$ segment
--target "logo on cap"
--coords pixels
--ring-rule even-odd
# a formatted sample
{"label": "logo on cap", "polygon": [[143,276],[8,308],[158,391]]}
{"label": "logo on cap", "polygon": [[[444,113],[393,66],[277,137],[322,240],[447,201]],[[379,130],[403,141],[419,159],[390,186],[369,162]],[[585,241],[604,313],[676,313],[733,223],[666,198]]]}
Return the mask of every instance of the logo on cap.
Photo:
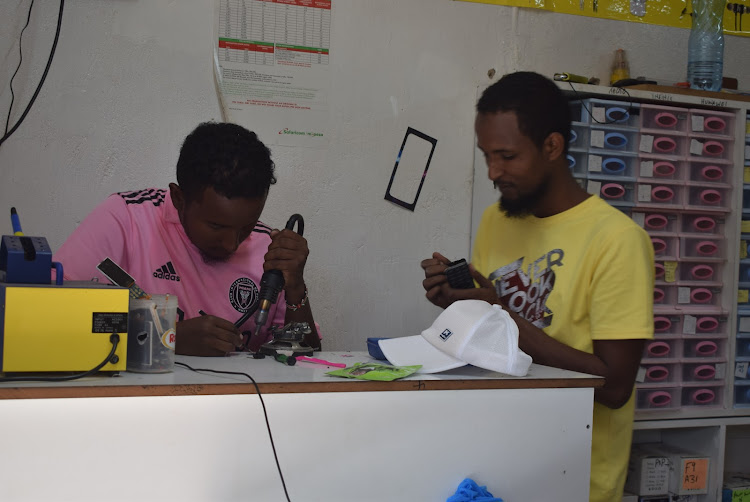
{"label": "logo on cap", "polygon": [[441,333],[440,337],[443,341],[447,340],[453,333],[448,329],[446,329]]}

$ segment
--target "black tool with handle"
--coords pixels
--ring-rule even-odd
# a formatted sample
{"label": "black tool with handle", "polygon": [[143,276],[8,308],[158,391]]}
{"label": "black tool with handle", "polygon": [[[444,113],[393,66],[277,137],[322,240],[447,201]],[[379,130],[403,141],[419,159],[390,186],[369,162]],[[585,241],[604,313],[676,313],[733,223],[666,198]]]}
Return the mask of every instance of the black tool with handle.
{"label": "black tool with handle", "polygon": [[[259,296],[260,302],[256,317],[256,329],[255,334],[258,334],[267,321],[269,310],[272,304],[276,303],[279,294],[284,287],[285,281],[282,272],[275,269],[267,271],[262,275]],[[303,236],[304,228],[304,221],[301,215],[297,214],[293,214],[289,219],[285,228],[290,230],[294,229],[295,224],[297,224],[297,233]]]}

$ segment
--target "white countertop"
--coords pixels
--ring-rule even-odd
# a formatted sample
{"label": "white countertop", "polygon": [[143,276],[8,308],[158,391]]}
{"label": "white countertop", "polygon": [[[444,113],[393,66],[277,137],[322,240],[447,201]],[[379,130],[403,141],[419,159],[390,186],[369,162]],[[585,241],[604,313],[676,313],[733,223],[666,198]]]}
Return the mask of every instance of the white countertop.
{"label": "white countertop", "polygon": [[[471,366],[467,366],[436,374],[416,374],[391,382],[378,382],[330,376],[326,373],[339,368],[299,360],[294,366],[288,366],[271,358],[255,359],[249,353],[236,353],[226,357],[205,357],[177,356],[175,360],[197,369],[207,369],[249,374],[261,386],[262,392],[322,392],[386,390],[480,388],[520,388],[597,387],[604,383],[602,378],[581,373],[532,364],[527,375],[523,377],[515,377]],[[0,382],[0,398],[87,397],[133,395],[171,395],[240,393],[255,392],[247,376],[192,371],[176,364],[173,372],[158,374],[123,372],[115,376],[101,374],[66,382]],[[366,352],[316,352],[313,357],[350,366],[358,362],[388,362],[375,360]]]}

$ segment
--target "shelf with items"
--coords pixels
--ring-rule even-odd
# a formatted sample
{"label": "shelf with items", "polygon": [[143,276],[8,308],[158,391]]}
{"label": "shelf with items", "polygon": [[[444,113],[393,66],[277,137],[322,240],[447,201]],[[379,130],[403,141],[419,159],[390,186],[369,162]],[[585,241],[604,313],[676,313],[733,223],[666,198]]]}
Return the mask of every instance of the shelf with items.
{"label": "shelf with items", "polygon": [[[714,502],[722,499],[723,481],[738,473],[746,475],[750,474],[750,457],[746,454],[750,447],[750,424],[742,417],[717,417],[711,418],[641,421],[635,423],[633,437],[633,454],[650,447],[651,458],[658,459],[665,458],[664,462],[658,461],[647,464],[651,469],[647,474],[659,474],[651,477],[645,487],[651,489],[651,495],[665,492],[665,487],[669,486],[668,490],[673,491],[678,488],[676,481],[684,481],[686,472],[677,468],[680,464],[665,457],[667,453],[677,448],[690,453],[696,460],[701,459],[694,465],[700,465],[699,469],[691,470],[690,485],[685,487],[699,493],[690,496],[690,500],[697,502]],[[629,479],[628,487],[636,491],[639,487],[634,485],[633,480]],[[659,472],[653,468],[661,465],[672,466]],[[636,467],[635,458],[631,456],[631,466]]]}
{"label": "shelf with items", "polygon": [[[746,252],[750,236],[750,200],[742,195],[750,193],[750,131],[747,119],[748,100],[719,100],[659,91],[621,89],[560,83],[571,99],[578,135],[586,140],[574,150],[577,162],[574,175],[581,186],[624,212],[647,231],[655,248],[654,339],[646,342],[634,392],[636,404],[633,443],[654,443],[670,447],[685,447],[708,459],[705,473],[706,492],[692,495],[695,502],[720,501],[724,476],[731,471],[750,473],[750,458],[745,454],[750,444],[750,375],[745,350],[750,350],[750,255]],[[591,130],[622,133],[626,148],[602,148],[601,131],[592,143]],[[630,123],[605,125],[606,109],[627,109]],[[624,189],[620,199],[612,197],[622,192],[610,186],[609,198],[601,195],[606,183],[619,183]],[[605,117],[588,117],[584,114],[596,107],[605,107]],[[738,329],[744,307],[748,310],[747,332]],[[729,445],[744,436],[742,453]],[[746,305],[737,305],[744,289]],[[632,130],[638,115],[637,136]]]}
{"label": "shelf with items", "polygon": [[[734,167],[743,163],[745,140],[745,103],[716,108],[687,96],[643,94],[637,92],[608,90],[609,95],[581,94],[575,89],[569,96],[583,99],[571,101],[575,138],[570,147],[571,167],[581,186],[626,213],[647,231],[654,247],[656,272],[654,293],[655,319],[655,338],[653,344],[647,344],[637,386],[639,392],[636,419],[700,417],[750,412],[733,409],[733,366],[735,346],[736,288],[739,273],[737,247],[743,204],[737,186],[743,186],[745,171]],[[720,325],[719,332],[701,333],[695,326],[699,321],[701,326]],[[660,349],[671,352],[670,356],[657,356],[647,351]],[[746,218],[750,227],[750,205],[748,201]],[[709,325],[708,318],[719,320]]]}

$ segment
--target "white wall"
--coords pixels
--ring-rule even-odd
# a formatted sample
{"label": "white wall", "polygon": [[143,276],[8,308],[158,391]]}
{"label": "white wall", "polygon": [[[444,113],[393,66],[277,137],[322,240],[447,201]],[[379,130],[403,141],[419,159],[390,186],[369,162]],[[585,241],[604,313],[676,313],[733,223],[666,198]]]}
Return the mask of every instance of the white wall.
{"label": "white wall", "polygon": [[[292,212],[303,213],[311,254],[305,274],[317,320],[323,325],[327,349],[365,350],[365,337],[415,334],[428,325],[439,311],[424,300],[419,262],[435,249],[455,258],[468,255],[473,171],[473,109],[477,88],[491,82],[486,73],[493,67],[499,75],[524,68],[550,75],[559,70],[607,79],[614,49],[626,48],[633,76],[642,75],[674,82],[685,78],[687,30],[445,0],[333,0],[330,110],[333,129],[329,150],[273,147],[279,182],[273,189],[262,220],[280,227]],[[114,191],[165,185],[174,179],[174,169],[181,140],[198,122],[221,118],[212,75],[213,3],[206,0],[67,0],[57,53],[41,94],[21,127],[0,149],[0,214],[16,205],[26,234],[46,236],[54,250],[97,203]],[[397,151],[408,125],[439,139],[436,151],[414,214],[383,200]],[[24,63],[15,80],[16,99],[11,125],[17,120],[33,92],[43,70],[55,30],[58,2],[37,2],[23,40]],[[4,121],[10,101],[8,82],[18,62],[18,37],[25,20],[29,0],[0,1],[0,116]],[[727,37],[724,75],[738,77],[742,88],[750,88],[750,38]],[[11,233],[9,219],[0,215],[0,233]]]}

